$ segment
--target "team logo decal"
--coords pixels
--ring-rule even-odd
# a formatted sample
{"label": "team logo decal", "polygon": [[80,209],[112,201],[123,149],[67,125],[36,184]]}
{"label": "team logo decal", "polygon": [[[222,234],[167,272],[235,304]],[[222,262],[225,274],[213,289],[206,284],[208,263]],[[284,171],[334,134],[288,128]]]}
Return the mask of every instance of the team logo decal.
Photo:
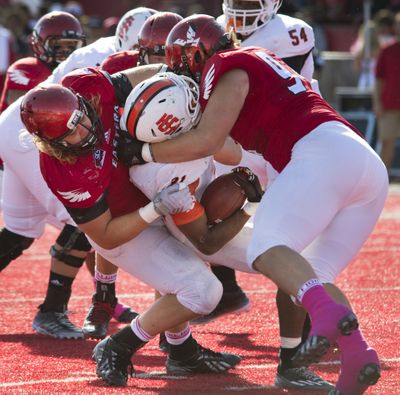
{"label": "team logo decal", "polygon": [[196,33],[194,29],[190,26],[189,27],[187,33],[186,41],[178,38],[174,43],[181,46],[189,45],[193,46],[197,46],[199,43],[200,38],[195,38]]}
{"label": "team logo decal", "polygon": [[127,40],[128,33],[130,28],[134,21],[134,16],[129,16],[124,20],[119,34],[119,38],[122,40]]}
{"label": "team logo decal", "polygon": [[181,126],[181,122],[179,118],[178,118],[172,114],[168,114],[164,113],[161,117],[156,123],[158,127],[159,131],[167,135],[170,135],[176,132],[179,127]]}
{"label": "team logo decal", "polygon": [[104,150],[100,149],[96,149],[93,155],[95,163],[95,166],[98,168],[102,168],[103,166],[106,152]]}
{"label": "team logo decal", "polygon": [[92,196],[91,195],[88,191],[82,192],[78,189],[75,190],[63,192],[61,191],[57,191],[63,198],[73,203],[80,202],[88,199]]}
{"label": "team logo decal", "polygon": [[109,144],[110,141],[111,131],[109,128],[104,134],[104,138],[106,143]]}
{"label": "team logo decal", "polygon": [[27,86],[30,80],[23,71],[19,70],[12,70],[8,73],[11,80],[12,81],[17,84],[23,85]]}
{"label": "team logo decal", "polygon": [[213,82],[215,75],[215,65],[213,64],[208,71],[203,82],[204,86],[203,96],[204,100],[208,100],[209,99],[213,84]]}

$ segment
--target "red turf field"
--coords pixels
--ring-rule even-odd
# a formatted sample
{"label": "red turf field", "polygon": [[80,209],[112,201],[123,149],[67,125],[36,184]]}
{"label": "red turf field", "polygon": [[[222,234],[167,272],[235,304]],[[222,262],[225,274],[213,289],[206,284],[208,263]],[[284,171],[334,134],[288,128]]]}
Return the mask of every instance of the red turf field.
{"label": "red turf field", "polygon": [[[273,387],[277,359],[278,341],[278,328],[274,302],[275,286],[260,276],[239,274],[240,283],[251,299],[253,307],[249,313],[239,316],[231,315],[206,326],[193,327],[194,336],[206,347],[238,353],[244,358],[241,363],[231,374],[194,376],[189,378],[166,376],[164,368],[165,356],[159,351],[155,340],[136,355],[133,360],[137,377],[130,379],[127,389],[113,389],[105,386],[95,375],[95,366],[90,357],[95,341],[64,341],[51,339],[34,334],[31,329],[31,323],[38,305],[44,297],[49,269],[48,249],[56,235],[56,231],[49,227],[44,237],[35,243],[27,253],[11,265],[1,274],[0,305],[0,394],[99,394],[127,393],[144,394],[205,394],[209,395],[226,394],[305,394],[306,392],[280,390]],[[365,335],[380,354],[383,366],[382,379],[366,393],[379,395],[400,394],[400,348],[398,340],[400,312],[400,187],[393,186],[382,217],[373,234],[354,263],[339,279],[339,284],[351,298]],[[151,289],[124,273],[120,273],[118,291],[120,298],[140,311],[151,302],[153,294]],[[75,283],[70,304],[72,322],[82,323],[90,301],[92,285],[88,272],[83,268]],[[337,353],[331,353],[324,361],[315,366],[315,370],[329,380],[335,381],[339,370]],[[110,331],[114,331],[121,325],[113,322]]]}

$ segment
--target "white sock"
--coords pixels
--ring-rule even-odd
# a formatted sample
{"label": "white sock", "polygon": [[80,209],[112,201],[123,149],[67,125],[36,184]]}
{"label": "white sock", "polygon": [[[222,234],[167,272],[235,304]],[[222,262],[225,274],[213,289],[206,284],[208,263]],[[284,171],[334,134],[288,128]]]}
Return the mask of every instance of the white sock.
{"label": "white sock", "polygon": [[95,272],[95,280],[103,283],[108,284],[115,283],[117,278],[117,273],[109,274],[104,274],[100,272],[96,269]]}
{"label": "white sock", "polygon": [[138,338],[145,342],[147,342],[155,337],[149,334],[142,328],[140,324],[139,319],[140,316],[137,316],[137,317],[133,319],[130,325],[132,330]]}
{"label": "white sock", "polygon": [[291,349],[297,347],[301,342],[301,337],[296,338],[280,337],[280,347],[282,348]]}
{"label": "white sock", "polygon": [[182,344],[190,337],[191,333],[191,329],[189,325],[187,325],[186,328],[179,332],[173,332],[165,331],[165,335],[167,340],[169,344],[175,345],[179,345]]}

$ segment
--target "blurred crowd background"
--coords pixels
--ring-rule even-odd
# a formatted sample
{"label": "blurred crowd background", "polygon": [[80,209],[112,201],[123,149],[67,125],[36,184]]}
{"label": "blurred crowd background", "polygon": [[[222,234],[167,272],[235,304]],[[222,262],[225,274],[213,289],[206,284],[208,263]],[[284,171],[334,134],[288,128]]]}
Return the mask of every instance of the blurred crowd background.
{"label": "blurred crowd background", "polygon": [[[16,59],[30,55],[30,50],[27,44],[27,37],[36,21],[47,12],[59,10],[70,12],[79,18],[86,31],[89,43],[101,36],[112,35],[120,17],[128,10],[140,6],[145,6],[164,11],[172,11],[180,14],[184,17],[196,13],[205,13],[218,17],[222,12],[222,0],[204,0],[200,1],[190,0],[148,0],[144,1],[126,0],[115,0],[111,2],[107,0],[100,0],[64,1],[58,2],[50,0],[0,0],[0,24],[11,33]],[[310,24],[316,30],[317,46],[318,51],[350,51],[357,38],[358,30],[363,23],[364,18],[363,11],[364,0],[284,0],[279,12],[285,14],[301,18]],[[400,11],[400,0],[376,0],[371,2],[371,16],[375,17],[382,9],[393,12]]]}
{"label": "blurred crowd background", "polygon": [[[313,27],[316,39],[315,52],[315,78],[319,80],[320,89],[324,98],[339,111],[348,113],[349,118],[355,112],[354,123],[365,132],[376,130],[371,101],[371,93],[374,83],[374,65],[380,49],[394,38],[394,14],[400,11],[400,0],[284,0],[279,13],[301,18]],[[58,2],[50,0],[0,0],[0,90],[8,65],[20,58],[32,55],[27,39],[36,21],[47,12],[61,10],[72,13],[80,20],[86,34],[88,45],[100,37],[113,35],[119,19],[126,11],[139,6],[149,7],[162,11],[170,11],[178,13],[184,17],[196,13],[204,13],[218,17],[222,12],[222,0],[148,0],[144,1],[126,0],[100,0],[62,1]]]}

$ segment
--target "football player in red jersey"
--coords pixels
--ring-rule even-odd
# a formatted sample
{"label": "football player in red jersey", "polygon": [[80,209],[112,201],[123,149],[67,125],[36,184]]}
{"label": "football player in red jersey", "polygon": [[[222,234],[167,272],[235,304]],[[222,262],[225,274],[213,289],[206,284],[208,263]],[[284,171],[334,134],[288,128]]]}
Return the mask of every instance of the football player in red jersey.
{"label": "football player in red jersey", "polygon": [[39,83],[45,80],[57,66],[60,63],[64,60],[75,50],[86,45],[86,39],[81,24],[73,15],[66,12],[55,11],[46,14],[39,19],[35,25],[32,33],[30,37],[30,43],[34,56],[20,59],[11,65],[7,71],[7,75],[1,97],[0,111],[4,111],[7,106]]}
{"label": "football player in red jersey", "polygon": [[[85,37],[79,21],[71,14],[64,12],[51,12],[41,17],[36,24],[31,35],[30,43],[35,56],[21,59],[12,64],[7,71],[6,83],[3,90],[0,107],[2,111],[26,92],[47,78],[55,67],[76,49],[85,45]],[[63,229],[50,251],[51,259],[51,268],[46,296],[44,301],[39,308],[32,325],[34,330],[40,333],[59,338],[69,338],[78,339],[83,337],[82,330],[70,322],[66,312],[73,281],[80,267],[83,263],[91,247],[83,233],[79,231],[66,214],[60,212],[55,223],[58,227]],[[21,219],[10,222],[9,212],[3,214],[6,226],[0,230],[0,270],[4,269],[10,262],[22,254],[22,251],[28,248],[42,231],[42,224],[39,218],[42,213],[30,212],[24,206],[20,211],[19,216],[34,218],[30,223],[29,231],[22,226]],[[14,205],[11,209],[17,218],[18,205],[16,197],[12,199]],[[26,192],[16,188],[13,192],[19,195]],[[9,175],[12,167],[8,162]],[[10,123],[15,124],[11,118]],[[32,225],[37,220],[38,224]]]}
{"label": "football player in red jersey", "polygon": [[[183,18],[178,14],[170,12],[157,12],[149,17],[143,24],[137,35],[138,49],[119,51],[107,57],[100,66],[101,69],[106,71],[111,74],[139,65],[143,65],[159,63],[165,63],[165,41],[171,29]],[[164,332],[160,333],[159,346],[163,352],[169,352],[169,347]],[[156,298],[160,296],[156,290]]]}
{"label": "football player in red jersey", "polygon": [[[9,66],[6,73],[4,83],[0,97],[0,113],[6,109],[8,105],[24,94],[39,83],[43,81],[51,74],[52,70],[74,50],[85,45],[85,38],[82,27],[77,19],[71,14],[64,12],[53,12],[45,15],[39,19],[34,28],[30,38],[30,42],[34,56],[20,59]],[[0,172],[3,168],[3,163],[0,158]]]}
{"label": "football player in red jersey", "polygon": [[269,278],[282,290],[296,299],[310,315],[312,327],[309,337],[293,358],[295,364],[301,366],[315,362],[337,341],[341,354],[341,371],[335,390],[344,395],[365,392],[369,385],[375,384],[380,376],[380,366],[376,351],[369,347],[358,327],[357,319],[345,295],[334,284],[336,276],[350,263],[372,231],[381,212],[387,195],[388,181],[386,169],[379,157],[353,127],[330,107],[311,87],[308,82],[267,50],[259,48],[232,49],[231,37],[220,28],[213,17],[198,15],[185,19],[176,25],[169,34],[166,45],[167,64],[174,70],[201,81],[201,97],[203,116],[195,129],[175,139],[153,144],[133,142],[130,148],[131,154],[124,157],[128,164],[156,161],[165,163],[187,161],[214,154],[222,145],[229,134],[245,148],[262,154],[272,165],[279,174],[264,195],[255,216],[253,236],[248,249],[248,264]]}
{"label": "football player in red jersey", "polygon": [[[121,322],[129,322],[136,314],[131,308],[118,301],[114,291],[105,295],[99,291],[96,298],[103,301],[111,299],[112,303],[101,303],[94,298],[85,321],[84,332],[70,322],[66,312],[74,278],[85,260],[88,268],[94,267],[94,253],[89,253],[91,247],[84,235],[77,228],[66,212],[49,203],[42,205],[42,201],[50,202],[51,198],[41,195],[42,188],[35,186],[35,195],[15,169],[15,163],[21,166],[33,159],[30,152],[17,151],[8,156],[8,165],[6,170],[9,190],[5,195],[4,204],[10,207],[10,200],[12,213],[4,213],[6,227],[0,230],[0,243],[1,271],[13,260],[14,260],[44,232],[41,218],[45,209],[54,208],[48,217],[49,222],[62,230],[50,252],[51,258],[51,269],[47,293],[44,303],[40,306],[32,324],[34,331],[58,338],[81,338],[85,335],[91,337],[105,337],[111,316]],[[34,28],[30,41],[34,56],[18,60],[8,70],[6,87],[3,92],[2,103],[4,108],[48,77],[56,66],[61,63],[78,48],[84,50],[85,38],[80,22],[71,14],[64,12],[50,12],[39,19]],[[9,129],[13,123],[18,131],[20,120],[13,120],[12,112],[2,119],[3,128]],[[102,288],[100,271],[97,271],[98,289]],[[13,197],[13,193],[26,196],[25,200]],[[29,208],[25,206],[26,200],[33,203]],[[21,216],[25,217],[24,224],[18,222]],[[110,275],[105,281],[111,282]],[[103,269],[108,275],[110,270]],[[107,286],[113,288],[114,284]],[[57,214],[53,216],[55,210]]]}
{"label": "football player in red jersey", "polygon": [[220,283],[210,272],[207,266],[185,246],[177,241],[160,223],[148,226],[162,215],[188,210],[194,205],[189,189],[178,184],[169,185],[151,202],[130,182],[127,167],[117,160],[115,149],[115,135],[119,129],[119,108],[124,102],[132,87],[162,69],[162,65],[148,65],[112,75],[93,69],[83,69],[81,75],[75,71],[73,78],[66,76],[60,84],[36,88],[25,95],[21,104],[21,117],[39,149],[41,171],[49,187],[66,208],[79,227],[84,232],[99,255],[161,292],[163,296],[144,313],[134,319],[130,325],[110,337],[103,340],[94,348],[94,358],[97,364],[97,372],[109,385],[126,386],[132,354],[160,332],[168,329],[175,334],[176,343],[172,346],[167,362],[167,372],[172,373],[211,372],[223,372],[234,367],[241,359],[233,354],[217,353],[199,346],[192,337],[187,321],[205,312],[210,312],[218,302],[222,291]]}

